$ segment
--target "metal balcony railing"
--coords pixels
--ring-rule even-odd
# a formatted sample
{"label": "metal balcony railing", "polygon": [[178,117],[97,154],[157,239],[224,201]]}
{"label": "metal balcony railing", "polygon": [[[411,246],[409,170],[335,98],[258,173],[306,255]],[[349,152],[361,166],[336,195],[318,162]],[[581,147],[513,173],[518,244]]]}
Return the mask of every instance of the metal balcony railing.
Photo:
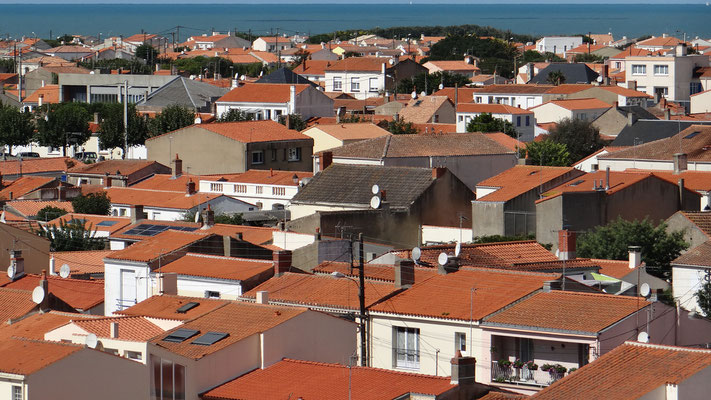
{"label": "metal balcony railing", "polygon": [[533,370],[529,370],[525,365],[521,368],[507,367],[503,367],[494,360],[491,367],[491,378],[492,382],[508,383],[517,384],[537,386],[547,386],[566,375],[563,373],[542,371],[539,369]]}

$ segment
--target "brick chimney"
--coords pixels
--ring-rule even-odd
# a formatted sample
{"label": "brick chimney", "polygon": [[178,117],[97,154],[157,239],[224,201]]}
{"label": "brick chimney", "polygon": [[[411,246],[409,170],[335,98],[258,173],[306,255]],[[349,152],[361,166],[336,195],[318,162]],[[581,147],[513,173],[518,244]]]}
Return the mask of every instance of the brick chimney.
{"label": "brick chimney", "polygon": [[215,222],[215,216],[214,212],[211,208],[210,204],[208,204],[206,209],[201,213],[202,215],[202,221],[203,225],[201,229],[208,229],[214,226]]}
{"label": "brick chimney", "polygon": [[40,304],[40,310],[45,310],[49,309],[49,295],[47,275],[45,268],[41,272],[41,277],[39,282],[39,286],[43,289],[44,293],[44,297],[41,303]]}
{"label": "brick chimney", "polygon": [[147,219],[147,215],[143,211],[143,206],[141,205],[135,205],[131,207],[131,223],[135,223],[140,220],[145,219]]}
{"label": "brick chimney", "polygon": [[559,260],[568,260],[576,258],[576,236],[575,232],[563,229],[564,230],[559,230],[558,235],[559,245],[558,243]]}
{"label": "brick chimney", "polygon": [[683,153],[677,153],[673,155],[674,165],[674,174],[678,174],[688,169],[688,159],[687,154]]}
{"label": "brick chimney", "polygon": [[268,304],[269,300],[268,291],[258,291],[256,294],[256,303],[259,304]]}
{"label": "brick chimney", "polygon": [[414,262],[411,260],[403,260],[401,259],[396,262],[395,269],[395,284],[396,288],[407,288],[411,287],[414,283],[415,277],[414,266]]}
{"label": "brick chimney", "polygon": [[175,159],[172,161],[173,165],[172,176],[174,179],[182,175],[182,161],[179,157],[177,153],[176,154]]}
{"label": "brick chimney", "polygon": [[15,267],[15,274],[13,279],[17,279],[25,274],[24,265],[24,259],[22,256],[22,250],[10,250],[10,261]]}
{"label": "brick chimney", "polygon": [[277,277],[290,270],[292,263],[292,252],[287,250],[282,250],[280,251],[274,251],[273,255],[274,275]]}
{"label": "brick chimney", "polygon": [[641,247],[639,246],[630,246],[628,247],[629,255],[629,269],[633,269],[637,267],[641,264]]}
{"label": "brick chimney", "polygon": [[466,385],[472,385],[476,383],[476,359],[473,357],[468,357],[462,356],[461,352],[458,350],[454,358],[451,359],[451,384]]}
{"label": "brick chimney", "polygon": [[436,168],[432,168],[432,177],[433,179],[437,179],[441,177],[446,173],[447,169],[448,168],[442,167],[434,167]]}
{"label": "brick chimney", "polygon": [[188,196],[192,195],[196,193],[196,184],[190,179],[186,184],[186,196]]}
{"label": "brick chimney", "polygon": [[319,159],[320,157],[320,171],[322,171],[329,167],[333,162],[333,156],[332,152],[329,151],[325,151],[320,154]]}

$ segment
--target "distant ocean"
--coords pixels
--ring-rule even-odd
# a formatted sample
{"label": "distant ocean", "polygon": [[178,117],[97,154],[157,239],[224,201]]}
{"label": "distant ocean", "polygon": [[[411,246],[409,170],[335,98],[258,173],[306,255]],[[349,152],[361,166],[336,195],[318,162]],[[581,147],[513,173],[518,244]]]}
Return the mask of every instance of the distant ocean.
{"label": "distant ocean", "polygon": [[251,31],[258,36],[273,32],[315,34],[347,29],[421,25],[449,25],[474,24],[510,30],[515,33],[538,35],[612,32],[615,38],[667,33],[681,37],[685,32],[688,37],[711,37],[711,7],[705,5],[575,4],[369,4],[362,5],[350,4],[196,4],[171,5],[65,4],[38,5],[0,4],[0,37],[34,36],[47,37],[51,33],[55,36],[66,33],[86,34],[108,36],[129,35],[142,32],[169,34],[177,26],[181,26],[180,39],[208,32],[212,29],[223,32],[227,30]]}

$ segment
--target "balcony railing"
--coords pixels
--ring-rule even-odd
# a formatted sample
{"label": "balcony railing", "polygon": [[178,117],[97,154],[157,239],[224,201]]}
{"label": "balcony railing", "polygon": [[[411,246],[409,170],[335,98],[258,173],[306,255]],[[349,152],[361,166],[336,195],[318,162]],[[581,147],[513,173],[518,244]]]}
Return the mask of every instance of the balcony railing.
{"label": "balcony railing", "polygon": [[498,362],[494,361],[491,367],[491,378],[492,382],[508,383],[517,384],[537,386],[543,387],[551,384],[565,375],[565,373],[543,371],[539,369],[531,370],[525,365],[519,369],[512,366],[508,367],[504,367],[498,364]]}

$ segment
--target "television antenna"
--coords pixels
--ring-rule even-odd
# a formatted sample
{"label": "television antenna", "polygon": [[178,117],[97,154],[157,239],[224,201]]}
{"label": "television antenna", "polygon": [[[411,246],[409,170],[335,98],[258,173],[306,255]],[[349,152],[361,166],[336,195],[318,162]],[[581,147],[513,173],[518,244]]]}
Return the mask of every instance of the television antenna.
{"label": "television antenna", "polygon": [[647,332],[641,331],[637,336],[637,341],[643,343],[648,343],[649,341],[649,336]]}
{"label": "television antenna", "polygon": [[40,286],[36,286],[32,292],[32,299],[34,303],[39,304],[43,301],[45,296],[45,292],[43,288]]}
{"label": "television antenna", "polygon": [[64,279],[70,276],[70,268],[68,264],[63,264],[60,269],[59,276]]}
{"label": "television antenna", "polygon": [[444,252],[441,252],[438,257],[438,261],[439,265],[444,266],[448,263],[448,259],[449,259],[448,255]]}
{"label": "television antenna", "polygon": [[411,257],[413,261],[415,261],[417,264],[421,256],[421,249],[418,247],[414,247],[411,252]]}

